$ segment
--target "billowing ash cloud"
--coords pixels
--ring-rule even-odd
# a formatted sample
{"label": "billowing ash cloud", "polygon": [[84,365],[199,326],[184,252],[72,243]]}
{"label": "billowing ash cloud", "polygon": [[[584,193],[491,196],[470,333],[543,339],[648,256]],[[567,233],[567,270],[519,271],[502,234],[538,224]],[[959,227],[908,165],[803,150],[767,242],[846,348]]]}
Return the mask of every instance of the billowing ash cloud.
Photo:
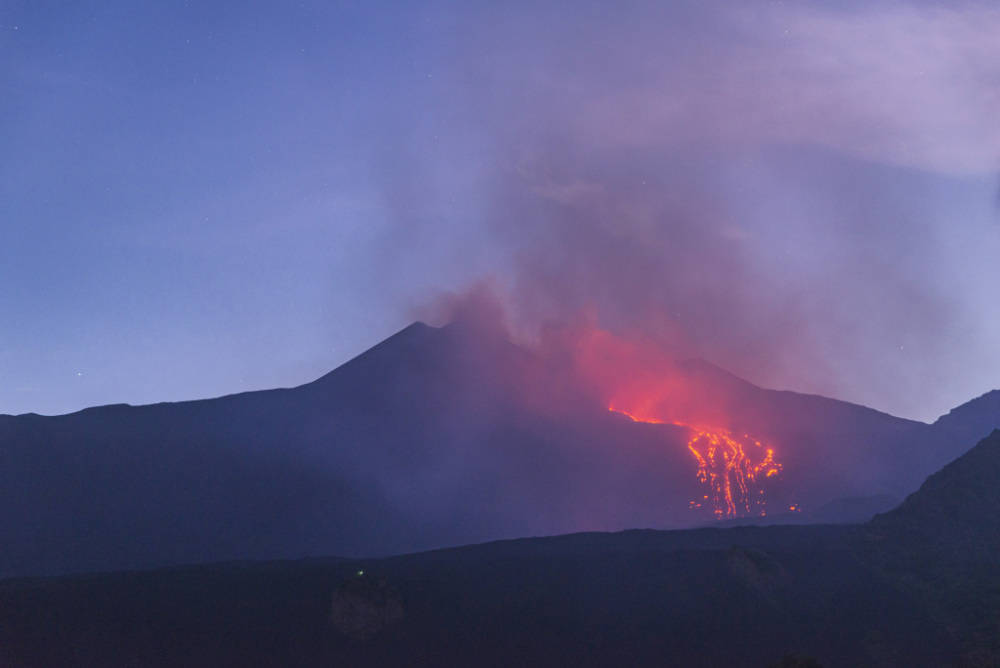
{"label": "billowing ash cloud", "polygon": [[988,311],[1000,244],[994,220],[995,171],[1000,161],[1000,40],[1000,11],[986,4],[838,3],[832,7],[754,3],[706,8],[696,3],[630,3],[620,9],[478,11],[451,46],[455,95],[441,111],[454,126],[493,138],[488,148],[458,141],[448,150],[476,176],[458,245],[476,230],[505,254],[487,257],[468,276],[488,274],[510,312],[512,326],[532,337],[554,324],[587,317],[617,335],[651,341],[680,357],[704,357],[758,383],[833,395],[925,420],[1000,382],[1000,359],[992,342],[1000,333],[1000,318]]}

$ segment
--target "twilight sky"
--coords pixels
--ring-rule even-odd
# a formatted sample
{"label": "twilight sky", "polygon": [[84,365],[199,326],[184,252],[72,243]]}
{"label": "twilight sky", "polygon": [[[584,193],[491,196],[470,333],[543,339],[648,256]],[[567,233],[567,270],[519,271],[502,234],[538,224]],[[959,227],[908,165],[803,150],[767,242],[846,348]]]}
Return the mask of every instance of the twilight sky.
{"label": "twilight sky", "polygon": [[441,296],[484,282],[500,295],[518,332],[530,337],[541,323],[592,316],[604,327],[707,358],[765,386],[827,394],[909,417],[929,419],[1000,384],[1000,7],[974,2],[209,2],[44,2],[0,1],[0,413],[61,413],[101,403],[188,399],[310,381],[405,325]]}

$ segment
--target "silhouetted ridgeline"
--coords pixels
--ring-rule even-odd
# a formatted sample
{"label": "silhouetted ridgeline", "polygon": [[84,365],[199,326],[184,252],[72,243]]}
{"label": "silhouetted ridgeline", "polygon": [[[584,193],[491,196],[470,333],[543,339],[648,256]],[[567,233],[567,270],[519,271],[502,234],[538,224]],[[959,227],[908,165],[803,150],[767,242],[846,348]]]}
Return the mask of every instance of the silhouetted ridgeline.
{"label": "silhouetted ridgeline", "polygon": [[953,409],[947,414],[942,416],[934,423],[937,427],[947,430],[959,438],[974,442],[986,435],[996,428],[1000,428],[1000,390],[992,390],[979,397]]}

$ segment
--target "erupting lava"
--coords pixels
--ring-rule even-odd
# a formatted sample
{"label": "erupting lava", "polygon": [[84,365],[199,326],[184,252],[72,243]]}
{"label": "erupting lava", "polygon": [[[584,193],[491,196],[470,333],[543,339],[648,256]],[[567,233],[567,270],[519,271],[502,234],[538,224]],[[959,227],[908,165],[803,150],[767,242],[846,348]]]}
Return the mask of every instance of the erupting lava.
{"label": "erupting lava", "polygon": [[569,359],[576,379],[610,410],[626,416],[635,422],[678,425],[688,431],[687,448],[695,461],[700,498],[690,501],[690,509],[712,515],[718,519],[767,514],[766,492],[781,476],[784,467],[776,458],[775,449],[733,425],[740,424],[761,424],[760,416],[753,415],[754,402],[746,400],[760,389],[699,358],[678,359],[676,353],[648,340],[642,332],[624,336],[604,330],[591,321],[584,320],[579,323],[547,332],[544,344],[555,359]]}
{"label": "erupting lava", "polygon": [[698,427],[689,424],[650,417],[641,417],[610,405],[609,410],[622,414],[634,421],[655,424],[672,424],[689,429],[692,435],[686,445],[697,462],[697,477],[707,492],[700,501],[690,501],[691,509],[700,509],[708,503],[717,519],[737,517],[753,514],[766,516],[765,480],[781,474],[782,466],[775,458],[773,448],[745,434],[740,436],[723,429]]}

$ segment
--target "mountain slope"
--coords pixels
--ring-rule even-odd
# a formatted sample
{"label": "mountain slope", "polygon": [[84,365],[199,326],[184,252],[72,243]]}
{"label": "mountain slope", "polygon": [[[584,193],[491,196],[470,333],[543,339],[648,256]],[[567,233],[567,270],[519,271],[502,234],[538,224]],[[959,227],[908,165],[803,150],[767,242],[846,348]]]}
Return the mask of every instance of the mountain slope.
{"label": "mountain slope", "polygon": [[1000,547],[1000,430],[996,430],[967,453],[932,476],[899,507],[872,520],[863,533],[866,558],[902,587],[912,591],[943,627],[961,642],[964,666],[1000,666],[1000,563],[996,560]]}
{"label": "mountain slope", "polygon": [[[703,495],[683,426],[633,423],[569,383],[556,366],[492,333],[460,323],[434,329],[418,322],[319,379],[297,388],[244,393],[208,400],[138,406],[104,406],[64,416],[0,416],[0,576],[130,568],[234,559],[286,558],[330,553],[351,556],[392,554],[507,537],[643,527],[660,528],[702,525],[711,515],[693,513],[688,502]],[[827,398],[763,390],[703,363],[687,370],[708,394],[723,386],[746,425],[776,443],[786,471],[768,492],[772,508],[835,509],[825,520],[856,519],[857,511],[836,499],[900,497],[912,490],[938,460],[953,458],[968,446],[933,428]]]}
{"label": "mountain slope", "polygon": [[1000,428],[1000,390],[992,390],[975,399],[955,408],[935,421],[934,426],[953,435],[958,439],[975,442],[991,433],[995,429]]}
{"label": "mountain slope", "polygon": [[[6,545],[0,553],[0,575],[146,567],[174,563],[319,554],[384,554],[519,535],[579,529],[671,524],[682,519],[689,491],[678,497],[677,487],[690,481],[680,443],[672,459],[659,436],[600,411],[589,424],[566,422],[525,409],[516,388],[495,370],[521,373],[531,356],[504,341],[484,341],[457,327],[435,329],[417,323],[317,381],[297,388],[246,393],[208,400],[146,406],[105,406],[59,417],[24,416],[0,418],[0,526]],[[608,443],[628,443],[641,457],[617,458]]]}
{"label": "mountain slope", "polygon": [[918,546],[921,554],[934,554],[936,558],[950,561],[993,562],[1000,551],[1000,430],[994,430],[992,434],[981,441],[967,453],[928,478],[922,486],[896,509],[876,517],[869,525],[876,535],[898,546]]}

